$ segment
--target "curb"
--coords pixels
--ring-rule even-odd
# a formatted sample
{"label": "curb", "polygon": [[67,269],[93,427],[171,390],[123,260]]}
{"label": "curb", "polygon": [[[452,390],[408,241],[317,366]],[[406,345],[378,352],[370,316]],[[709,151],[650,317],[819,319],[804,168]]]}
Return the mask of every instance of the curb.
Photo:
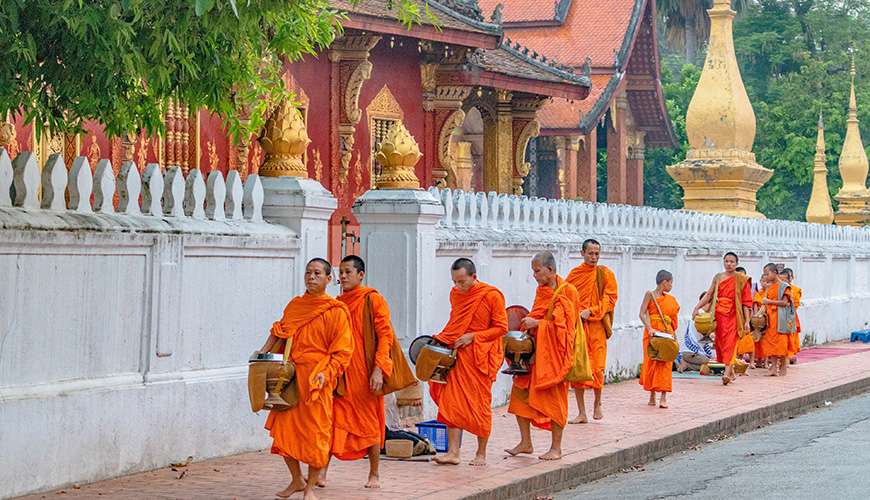
{"label": "curb", "polygon": [[787,418],[809,412],[825,402],[844,399],[870,391],[870,376],[832,387],[763,407],[758,408],[710,422],[701,426],[579,463],[567,465],[562,468],[462,497],[471,500],[527,500],[538,495],[546,495],[599,479],[638,464],[648,463],[684,450],[717,435],[747,432]]}

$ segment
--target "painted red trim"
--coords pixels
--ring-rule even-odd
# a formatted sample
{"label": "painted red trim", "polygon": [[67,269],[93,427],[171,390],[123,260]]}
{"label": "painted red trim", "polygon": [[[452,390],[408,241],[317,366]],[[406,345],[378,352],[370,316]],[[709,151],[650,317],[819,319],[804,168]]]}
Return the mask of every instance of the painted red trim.
{"label": "painted red trim", "polygon": [[414,25],[411,30],[393,20],[357,14],[351,14],[341,25],[346,29],[354,29],[390,35],[394,35],[433,41],[449,43],[470,47],[493,49],[498,47],[501,36],[497,34],[491,34],[468,32],[447,28],[438,29],[429,25]]}

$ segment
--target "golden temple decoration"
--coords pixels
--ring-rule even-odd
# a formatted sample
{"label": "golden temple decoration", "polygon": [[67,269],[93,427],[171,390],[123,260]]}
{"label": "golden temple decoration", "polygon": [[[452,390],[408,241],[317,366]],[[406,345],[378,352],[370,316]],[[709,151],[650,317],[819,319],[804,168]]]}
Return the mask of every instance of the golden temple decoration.
{"label": "golden temple decoration", "polygon": [[377,181],[377,189],[420,189],[420,183],[414,171],[416,165],[422,155],[416,141],[405,127],[402,121],[398,121],[391,129],[382,143],[376,159],[382,166],[382,172]]}
{"label": "golden temple decoration", "polygon": [[455,151],[455,144],[452,139],[454,134],[463,124],[466,114],[463,110],[459,109],[449,115],[443,125],[439,134],[437,151],[439,164],[446,170],[448,179],[441,177],[435,179],[436,187],[442,188],[451,185],[457,185],[458,170],[457,169]]}
{"label": "golden temple decoration", "polygon": [[259,140],[260,145],[265,153],[265,159],[259,170],[259,175],[266,177],[297,177],[308,178],[308,172],[303,160],[303,156],[310,142],[302,116],[299,112],[288,100],[281,102],[266,123],[262,135]]}
{"label": "golden temple decoration", "polygon": [[209,162],[209,171],[213,171],[219,169],[219,157],[216,151],[216,144],[211,140],[207,142],[207,147]]}
{"label": "golden temple decoration", "polygon": [[807,222],[823,224],[831,224],[834,220],[834,216],[827,180],[827,171],[825,150],[824,127],[821,113],[820,112],[818,126],[816,148],[813,171],[813,182],[811,194],[806,212],[806,218]]}
{"label": "golden temple decoration", "polygon": [[79,134],[64,134],[64,160],[67,166],[71,166],[75,158],[79,156],[81,145],[81,138]]}
{"label": "golden temple decoration", "polygon": [[514,161],[516,166],[516,171],[512,181],[512,192],[516,195],[522,195],[523,191],[522,187],[525,178],[529,173],[531,169],[531,164],[526,161],[526,152],[529,141],[540,134],[540,125],[537,119],[532,119],[522,129],[517,140],[516,144]]}
{"label": "golden temple decoration", "polygon": [[868,159],[860,136],[859,121],[857,115],[857,103],[855,87],[856,70],[853,57],[850,74],[851,78],[850,98],[847,122],[847,130],[839,161],[839,169],[844,184],[835,197],[838,202],[838,209],[835,220],[838,225],[865,225],[870,223],[870,191],[866,186],[868,171]]}
{"label": "golden temple decoration", "polygon": [[451,187],[468,191],[472,191],[473,171],[473,164],[472,143],[468,141],[457,141],[454,146],[454,154],[453,163],[455,180],[451,183]]}
{"label": "golden temple decoration", "polygon": [[91,143],[88,148],[88,152],[87,156],[90,163],[91,168],[94,169],[101,157],[101,149],[97,141],[96,135],[91,135]]}
{"label": "golden temple decoration", "polygon": [[742,81],[734,50],[732,28],[735,12],[731,9],[730,0],[715,0],[712,8],[708,11],[711,21],[709,47],[702,73],[687,112],[686,127],[690,148],[683,162],[667,167],[668,172],[684,190],[684,209],[706,212],[758,218],[764,218],[756,209],[756,191],[774,175],[772,171],[756,163],[752,149],[756,128],[755,116]]}
{"label": "golden temple decoration", "polygon": [[318,149],[314,149],[312,155],[314,170],[314,179],[322,183],[323,181],[323,164],[321,159],[320,154]]}
{"label": "golden temple decoration", "polygon": [[6,120],[0,122],[0,148],[5,148],[9,156],[13,159],[17,156],[19,148],[14,124],[10,115],[7,114]]}

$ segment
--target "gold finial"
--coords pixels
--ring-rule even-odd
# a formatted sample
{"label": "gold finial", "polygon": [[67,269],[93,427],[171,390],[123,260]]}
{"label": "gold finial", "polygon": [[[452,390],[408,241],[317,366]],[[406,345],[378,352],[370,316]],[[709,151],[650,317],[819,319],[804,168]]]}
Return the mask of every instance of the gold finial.
{"label": "gold finial", "polygon": [[825,224],[831,224],[834,220],[834,216],[827,181],[827,171],[825,150],[824,129],[823,118],[820,110],[819,117],[817,135],[816,150],[814,161],[812,190],[807,209],[805,214],[807,222]]}
{"label": "gold finial", "polygon": [[867,156],[860,135],[855,86],[856,72],[853,54],[850,72],[850,96],[846,135],[839,161],[839,167],[843,185],[835,197],[838,202],[838,211],[835,217],[837,224],[844,225],[864,225],[870,223],[870,191],[866,186],[869,166]]}
{"label": "gold finial", "polygon": [[415,166],[421,156],[417,142],[405,127],[400,119],[392,127],[382,142],[376,157],[377,161],[382,165],[382,173],[378,177],[376,184],[378,189],[420,189],[420,183],[414,172]]}
{"label": "gold finial", "polygon": [[265,125],[264,130],[259,142],[265,154],[264,162],[258,171],[260,176],[269,177],[297,177],[308,178],[308,172],[303,160],[303,156],[310,142],[304,121],[300,112],[290,101],[285,99],[277,107]]}

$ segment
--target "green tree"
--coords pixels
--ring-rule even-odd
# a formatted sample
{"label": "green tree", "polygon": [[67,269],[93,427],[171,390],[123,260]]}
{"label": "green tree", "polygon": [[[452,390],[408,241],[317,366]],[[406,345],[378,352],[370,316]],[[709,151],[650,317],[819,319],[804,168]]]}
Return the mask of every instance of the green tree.
{"label": "green tree", "polygon": [[[710,24],[707,10],[712,7],[713,0],[659,0],[656,5],[658,13],[663,22],[664,32],[671,48],[682,51],[685,57],[684,62],[696,63],[699,50],[706,42],[709,36],[709,30]],[[748,0],[732,0],[732,7],[739,12],[745,8]]]}
{"label": "green tree", "polygon": [[[224,117],[233,133],[254,131],[262,125],[269,101],[288,95],[281,84],[280,73],[285,61],[294,61],[328,46],[341,29],[342,14],[327,0],[3,0],[0,5],[0,116],[21,110],[38,129],[46,126],[53,131],[77,131],[86,119],[101,120],[109,134],[117,135],[142,129],[160,132],[167,99],[173,96],[193,108],[206,108]],[[411,0],[396,0],[401,19],[409,24],[425,15]],[[239,119],[250,112],[249,124]]]}

